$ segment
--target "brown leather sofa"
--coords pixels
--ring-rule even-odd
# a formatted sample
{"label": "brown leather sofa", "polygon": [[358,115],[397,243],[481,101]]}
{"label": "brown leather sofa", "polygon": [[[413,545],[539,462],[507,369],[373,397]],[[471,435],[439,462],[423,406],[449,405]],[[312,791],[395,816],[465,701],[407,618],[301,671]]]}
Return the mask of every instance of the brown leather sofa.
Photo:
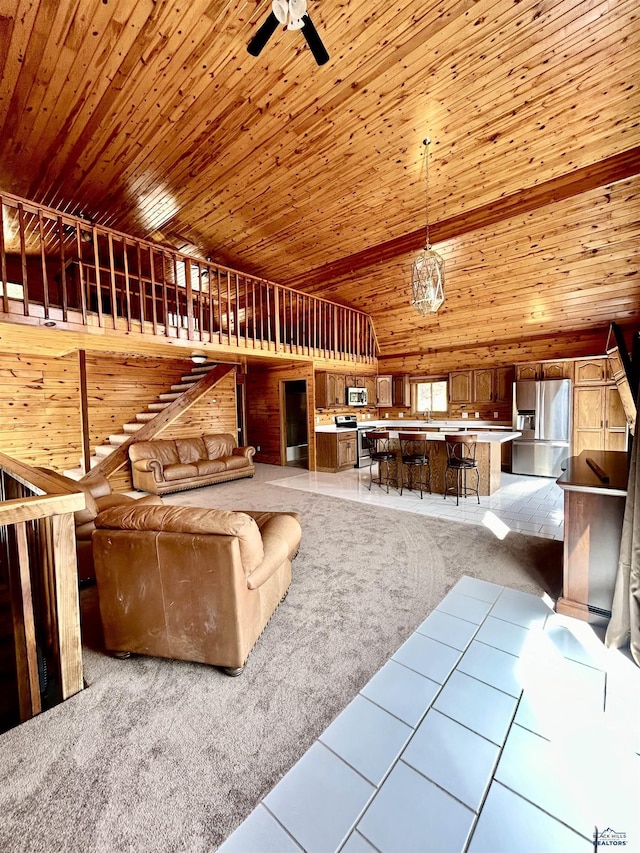
{"label": "brown leather sofa", "polygon": [[256,471],[252,461],[256,449],[252,447],[238,447],[233,435],[224,433],[172,440],[162,439],[134,443],[129,447],[133,484],[136,489],[159,495],[246,477],[252,477]]}
{"label": "brown leather sofa", "polygon": [[241,673],[250,652],[280,601],[286,596],[291,580],[291,563],[299,547],[301,530],[298,513],[235,511],[173,506],[135,506],[111,508],[97,515],[93,543],[100,612],[106,649],[116,654],[133,653],[206,663],[222,667],[229,676]]}
{"label": "brown leather sofa", "polygon": [[88,481],[82,480],[76,481],[48,468],[38,468],[66,486],[64,487],[84,491],[86,499],[86,508],[74,513],[79,583],[87,583],[95,581],[95,575],[92,548],[92,535],[95,529],[94,519],[101,511],[114,506],[125,506],[134,503],[145,505],[162,505],[162,499],[155,495],[137,498],[113,491],[107,478],[101,475],[93,475]]}

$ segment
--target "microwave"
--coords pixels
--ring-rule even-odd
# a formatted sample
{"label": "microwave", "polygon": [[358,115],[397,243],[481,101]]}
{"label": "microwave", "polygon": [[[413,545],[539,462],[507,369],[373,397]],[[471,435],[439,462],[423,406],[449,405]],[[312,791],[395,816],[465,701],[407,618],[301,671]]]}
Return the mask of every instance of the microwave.
{"label": "microwave", "polygon": [[364,406],[368,405],[368,393],[367,389],[358,387],[346,387],[346,404],[350,406]]}

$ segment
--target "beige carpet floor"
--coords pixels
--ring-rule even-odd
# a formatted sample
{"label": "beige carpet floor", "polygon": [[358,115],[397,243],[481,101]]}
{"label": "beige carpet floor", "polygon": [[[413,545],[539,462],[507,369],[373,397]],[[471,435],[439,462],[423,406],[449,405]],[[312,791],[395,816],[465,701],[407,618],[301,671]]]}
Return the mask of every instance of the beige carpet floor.
{"label": "beige carpet floor", "polygon": [[302,514],[303,536],[291,590],[257,644],[241,677],[233,679],[208,666],[141,657],[120,661],[102,651],[95,588],[82,593],[86,690],[64,703],[0,737],[0,851],[212,851],[235,828],[464,574],[534,593],[557,596],[560,587],[562,543],[513,533],[502,542],[486,529],[269,485],[264,477],[173,495],[170,503],[243,509],[296,509]]}

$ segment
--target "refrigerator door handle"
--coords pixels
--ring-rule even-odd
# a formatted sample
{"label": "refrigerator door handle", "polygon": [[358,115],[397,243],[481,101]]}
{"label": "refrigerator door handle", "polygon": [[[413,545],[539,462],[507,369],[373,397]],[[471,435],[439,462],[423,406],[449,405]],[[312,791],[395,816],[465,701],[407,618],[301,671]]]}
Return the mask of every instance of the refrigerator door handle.
{"label": "refrigerator door handle", "polygon": [[535,424],[535,439],[539,441],[541,433],[541,425],[543,422],[543,402],[544,396],[542,392],[542,388],[539,381],[536,384],[536,401]]}

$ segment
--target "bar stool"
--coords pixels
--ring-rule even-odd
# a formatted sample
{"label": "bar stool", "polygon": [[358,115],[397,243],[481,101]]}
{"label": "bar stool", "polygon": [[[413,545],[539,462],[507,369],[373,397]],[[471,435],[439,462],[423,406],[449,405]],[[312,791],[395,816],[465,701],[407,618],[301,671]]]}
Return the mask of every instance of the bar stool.
{"label": "bar stool", "polygon": [[424,433],[399,433],[400,450],[402,462],[400,482],[400,494],[402,496],[405,479],[405,469],[407,473],[407,487],[410,491],[417,486],[420,490],[420,498],[423,499],[423,490],[428,490],[431,495],[430,461],[428,451],[428,443]]}
{"label": "bar stool", "polygon": [[[381,487],[385,482],[388,494],[389,490],[389,484],[392,479],[390,472],[391,463],[396,462],[396,455],[390,448],[390,435],[388,431],[373,431],[365,434],[369,450],[370,458],[369,468],[370,474],[369,491],[373,482],[372,467],[377,461],[378,465],[378,479],[374,481]],[[386,463],[386,474],[383,479],[383,470],[382,463]]]}
{"label": "bar stool", "polygon": [[[475,494],[479,501],[479,472],[476,457],[477,434],[460,433],[458,434],[445,434],[445,439],[447,455],[447,461],[444,480],[444,499],[449,494],[456,494],[456,504],[459,505],[459,499],[461,495],[466,498],[468,494]],[[469,472],[475,472],[476,480],[475,488],[468,484],[467,477]],[[448,484],[451,479],[450,471],[453,475],[453,485]]]}

